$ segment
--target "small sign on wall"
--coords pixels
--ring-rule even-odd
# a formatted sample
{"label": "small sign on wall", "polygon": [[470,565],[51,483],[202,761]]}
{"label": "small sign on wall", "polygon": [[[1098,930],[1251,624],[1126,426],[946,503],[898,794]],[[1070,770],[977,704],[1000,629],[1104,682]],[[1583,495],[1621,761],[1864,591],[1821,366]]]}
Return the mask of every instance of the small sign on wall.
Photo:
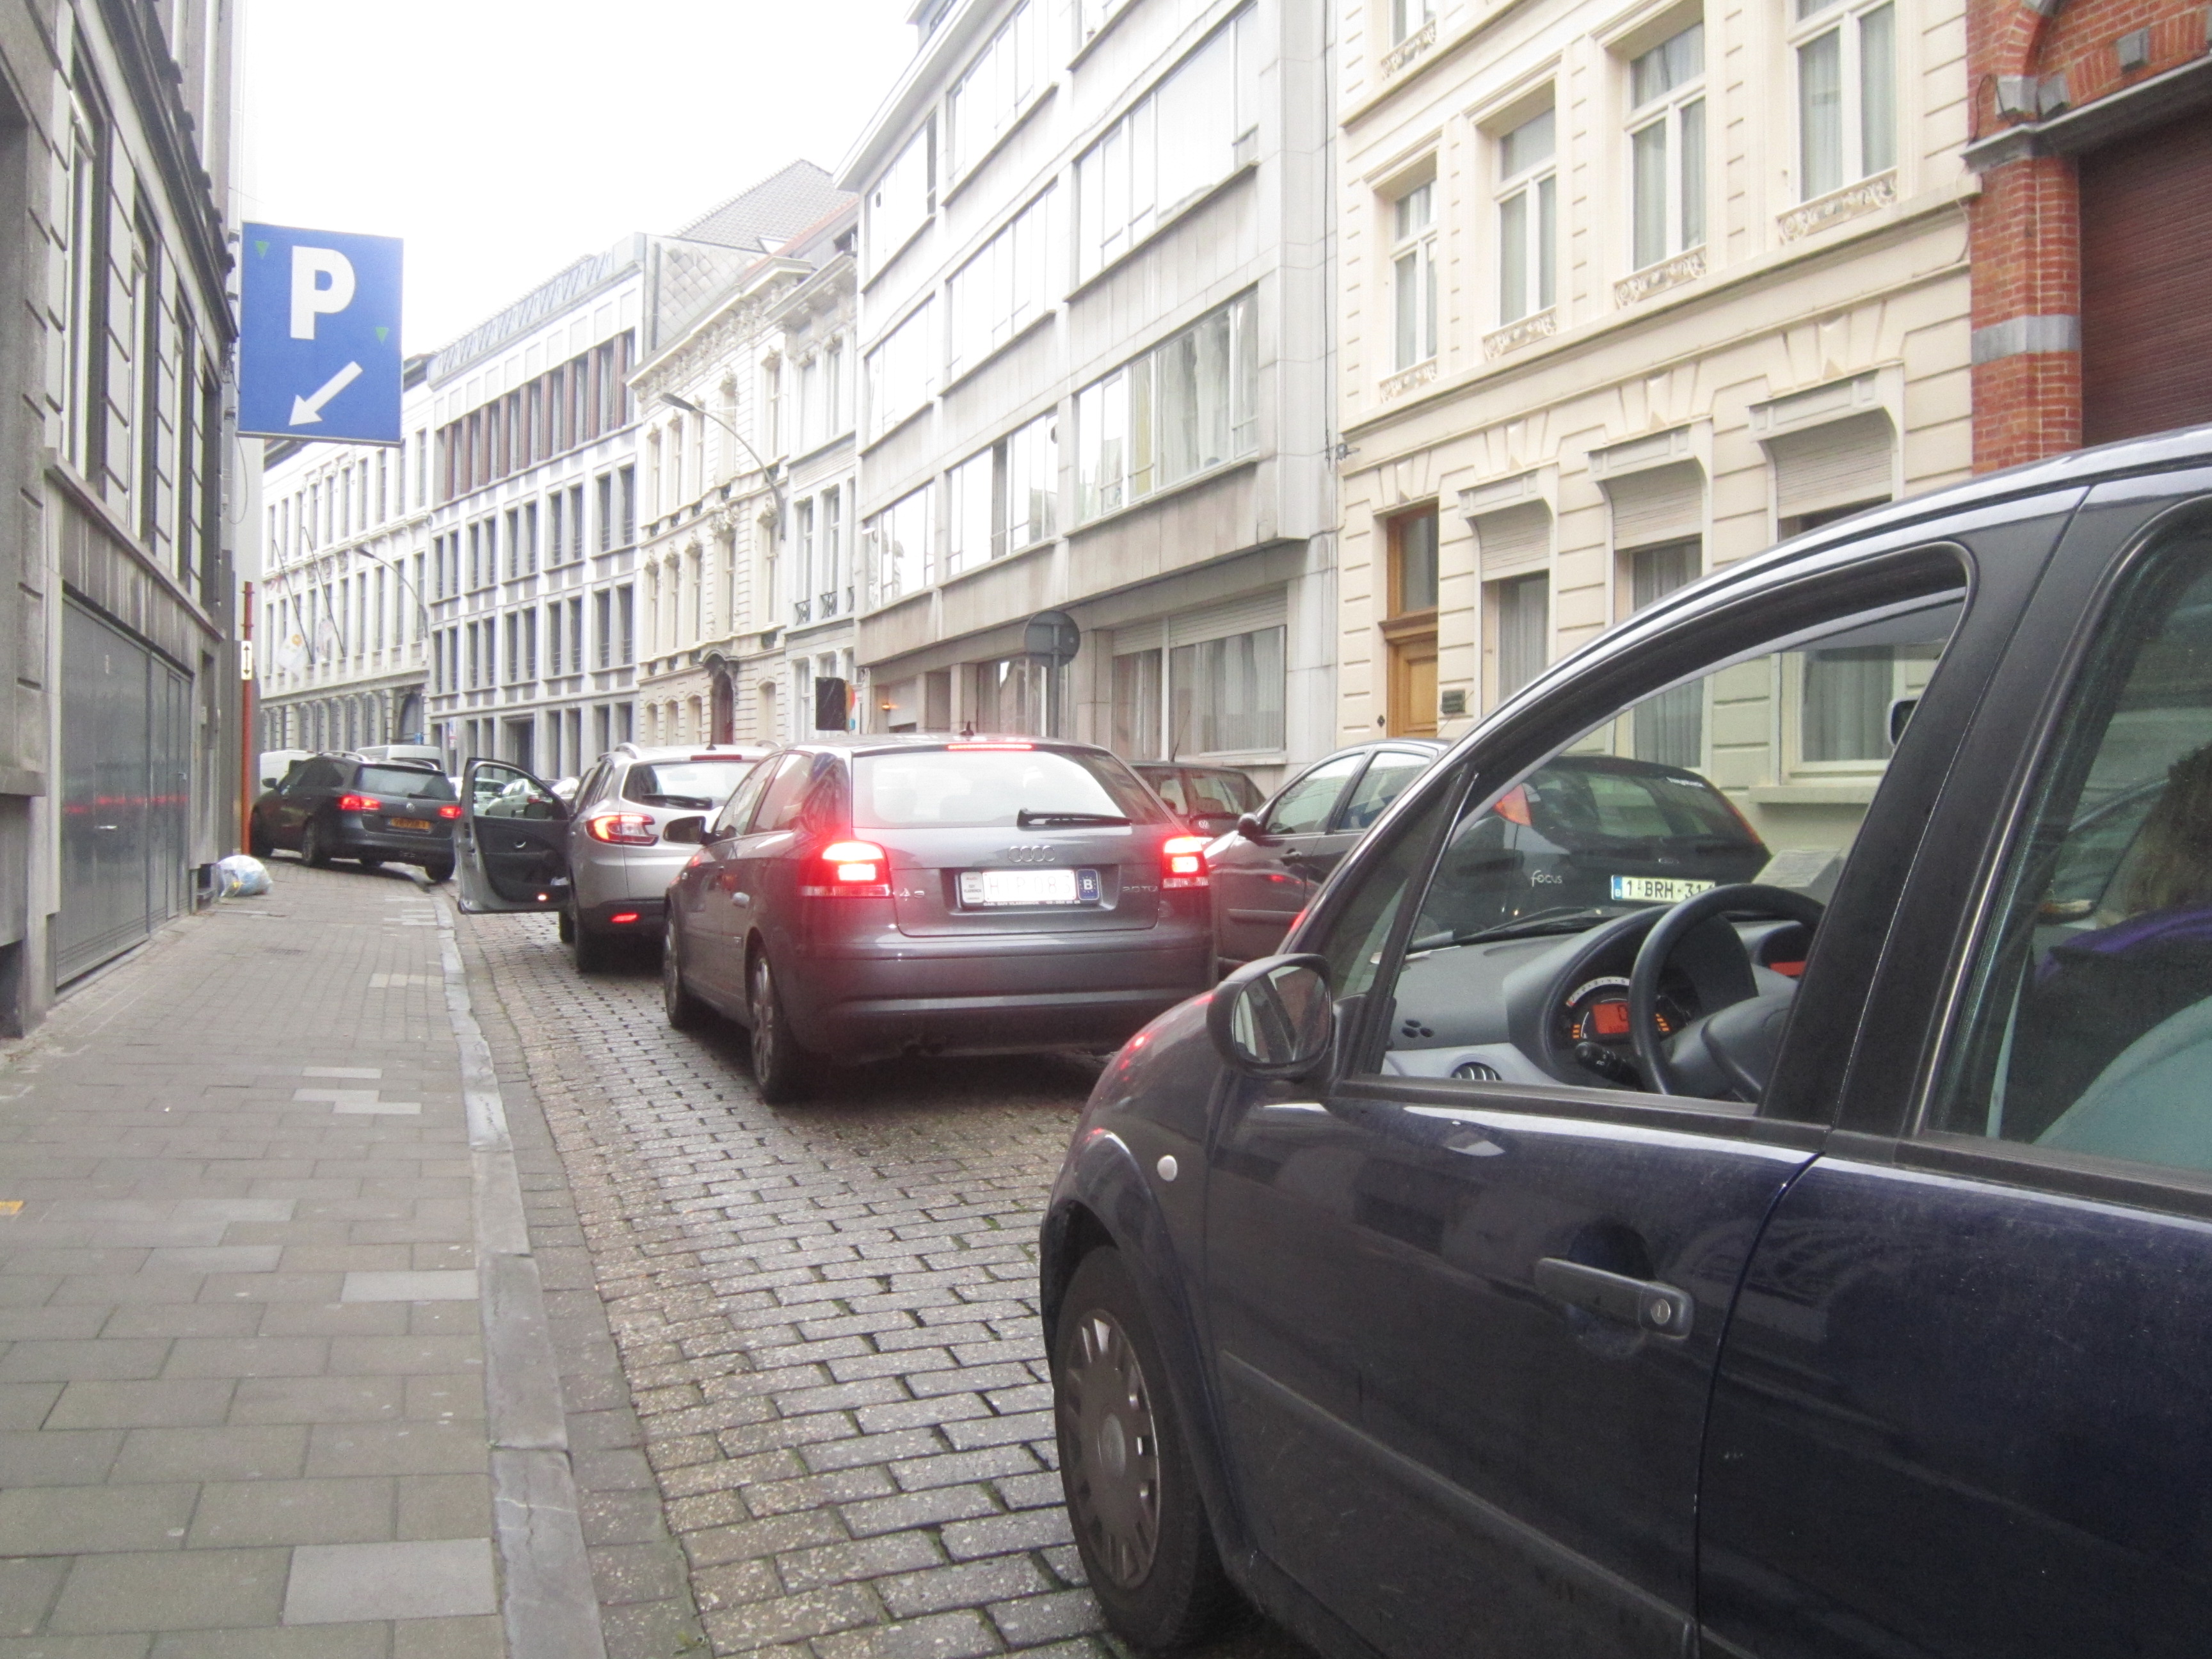
{"label": "small sign on wall", "polygon": [[1441,691],[1439,698],[1439,715],[1443,718],[1464,717],[1467,713],[1467,692],[1462,689],[1450,689]]}

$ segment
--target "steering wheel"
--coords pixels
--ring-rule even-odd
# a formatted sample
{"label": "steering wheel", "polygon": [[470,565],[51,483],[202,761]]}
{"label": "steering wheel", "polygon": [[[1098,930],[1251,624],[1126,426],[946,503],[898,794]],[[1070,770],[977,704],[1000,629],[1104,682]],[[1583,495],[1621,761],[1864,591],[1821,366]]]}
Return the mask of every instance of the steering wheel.
{"label": "steering wheel", "polygon": [[[1715,1071],[1741,1097],[1754,1103],[1760,1098],[1771,1071],[1796,987],[1761,995],[1741,939],[1728,926],[1705,927],[1728,913],[1747,913],[1796,921],[1813,932],[1826,911],[1821,902],[1788,890],[1756,883],[1718,886],[1678,903],[1664,914],[1647,933],[1634,961],[1628,996],[1632,1040],[1649,1087],[1656,1092],[1679,1095],[1703,1094],[1687,1073]],[[1697,977],[1704,988],[1721,984],[1738,989],[1671,1040],[1660,1031],[1657,1018],[1658,982],[1671,957],[1686,945],[1725,960],[1709,960]],[[1707,1064],[1698,1065],[1699,1048]]]}

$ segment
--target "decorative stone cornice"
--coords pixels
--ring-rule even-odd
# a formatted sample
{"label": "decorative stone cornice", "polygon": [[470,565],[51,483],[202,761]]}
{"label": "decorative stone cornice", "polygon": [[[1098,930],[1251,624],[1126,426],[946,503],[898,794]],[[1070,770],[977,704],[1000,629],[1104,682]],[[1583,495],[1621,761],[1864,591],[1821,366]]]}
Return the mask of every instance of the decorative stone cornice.
{"label": "decorative stone cornice", "polygon": [[1534,341],[1549,337],[1556,332],[1558,325],[1556,308],[1547,308],[1485,336],[1483,343],[1486,358],[1493,360]]}
{"label": "decorative stone cornice", "polygon": [[1635,272],[1615,283],[1615,303],[1623,307],[1632,305],[1655,294],[1695,280],[1705,275],[1705,251],[1702,246]]}
{"label": "decorative stone cornice", "polygon": [[1384,379],[1380,385],[1380,395],[1386,401],[1403,396],[1436,380],[1438,372],[1437,359],[1431,358]]}
{"label": "decorative stone cornice", "polygon": [[1893,170],[1858,181],[1804,204],[1778,216],[1777,226],[1780,240],[1793,241],[1834,223],[1875,211],[1896,201],[1896,175]]}
{"label": "decorative stone cornice", "polygon": [[1381,75],[1386,79],[1395,76],[1433,48],[1437,38],[1437,19],[1431,16],[1416,31],[1385,53],[1381,60]]}

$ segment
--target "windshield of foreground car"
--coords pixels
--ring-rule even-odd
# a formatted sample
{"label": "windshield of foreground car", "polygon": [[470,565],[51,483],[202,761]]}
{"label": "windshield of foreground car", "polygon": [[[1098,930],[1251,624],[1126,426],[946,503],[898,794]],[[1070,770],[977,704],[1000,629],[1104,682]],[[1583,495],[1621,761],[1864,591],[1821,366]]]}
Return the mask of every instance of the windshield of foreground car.
{"label": "windshield of foreground car", "polygon": [[854,760],[854,830],[911,828],[1001,827],[1012,829],[1090,828],[1165,821],[1150,793],[1122,763],[1109,756],[1039,749],[946,748],[860,756]]}

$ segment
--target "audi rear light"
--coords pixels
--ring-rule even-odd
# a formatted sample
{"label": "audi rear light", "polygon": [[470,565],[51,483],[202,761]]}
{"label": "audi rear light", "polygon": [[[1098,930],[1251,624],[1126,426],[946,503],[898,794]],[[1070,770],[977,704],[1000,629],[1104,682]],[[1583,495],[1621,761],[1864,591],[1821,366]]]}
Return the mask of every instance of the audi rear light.
{"label": "audi rear light", "polygon": [[1208,887],[1210,881],[1203,838],[1193,836],[1177,836],[1166,840],[1161,849],[1163,861],[1162,888],[1168,890]]}
{"label": "audi rear light", "polygon": [[817,857],[824,878],[815,884],[801,886],[801,895],[809,896],[890,897],[888,879],[888,855],[880,846],[857,840],[835,842],[823,848]]}
{"label": "audi rear light", "polygon": [[641,813],[608,812],[595,815],[585,820],[584,827],[587,835],[601,842],[629,846],[649,846],[657,844],[659,836],[653,817]]}
{"label": "audi rear light", "polygon": [[342,794],[337,803],[337,810],[345,812],[372,812],[383,811],[382,805],[378,798],[348,793]]}
{"label": "audi rear light", "polygon": [[463,808],[457,803],[450,803],[439,805],[436,815],[442,819],[457,820],[462,817]]}

